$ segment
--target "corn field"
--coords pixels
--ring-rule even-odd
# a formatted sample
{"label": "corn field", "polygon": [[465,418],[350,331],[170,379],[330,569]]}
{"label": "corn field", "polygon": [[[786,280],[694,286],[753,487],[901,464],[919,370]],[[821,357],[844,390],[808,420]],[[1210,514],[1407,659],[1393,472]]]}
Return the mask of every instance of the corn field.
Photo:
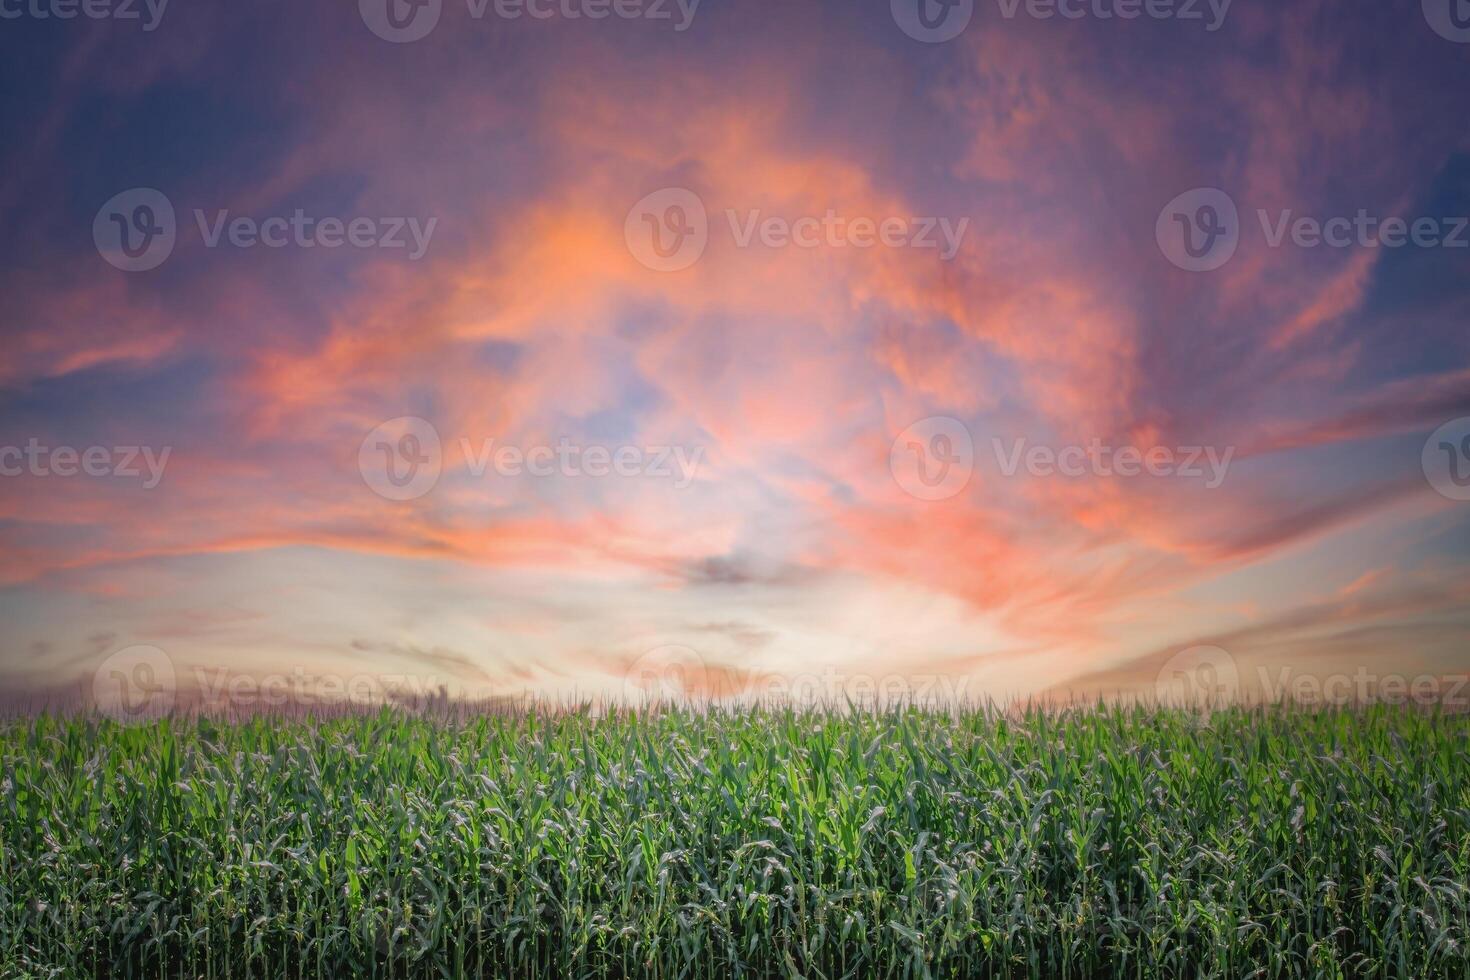
{"label": "corn field", "polygon": [[393,710],[320,720],[172,718],[129,727],[94,718],[44,717],[0,724],[0,975],[8,977],[750,977],[1465,977],[1470,971],[1470,718],[1380,705],[1353,709],[1232,708],[1207,714],[1142,705],[1080,709],[677,710],[597,716],[584,710],[433,719]]}

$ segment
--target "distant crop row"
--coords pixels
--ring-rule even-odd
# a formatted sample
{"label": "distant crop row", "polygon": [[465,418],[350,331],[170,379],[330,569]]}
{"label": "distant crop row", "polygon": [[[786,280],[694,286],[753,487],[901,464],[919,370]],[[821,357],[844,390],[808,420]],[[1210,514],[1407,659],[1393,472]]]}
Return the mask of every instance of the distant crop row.
{"label": "distant crop row", "polygon": [[596,716],[571,711],[432,720],[395,712],[335,719],[169,720],[127,727],[92,719],[46,719],[0,724],[0,976],[219,977],[845,977],[1464,977],[1470,969],[1470,718],[1383,706],[1349,710],[1243,708],[1201,713],[1141,707],[1019,712],[919,709],[830,713],[763,708]]}

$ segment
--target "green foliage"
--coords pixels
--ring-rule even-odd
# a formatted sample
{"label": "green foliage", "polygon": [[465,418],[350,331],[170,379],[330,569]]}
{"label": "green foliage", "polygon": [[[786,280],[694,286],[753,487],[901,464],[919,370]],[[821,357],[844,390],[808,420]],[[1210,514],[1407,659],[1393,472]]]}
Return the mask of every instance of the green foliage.
{"label": "green foliage", "polygon": [[1090,710],[818,712],[765,708],[593,716],[581,711],[433,720],[397,712],[313,721],[175,719],[132,728],[92,719],[43,719],[0,725],[0,975],[155,977],[852,977],[1461,977],[1470,973],[1470,718],[1380,706],[1351,710],[1239,708],[1202,715],[1151,707],[1098,707]]}

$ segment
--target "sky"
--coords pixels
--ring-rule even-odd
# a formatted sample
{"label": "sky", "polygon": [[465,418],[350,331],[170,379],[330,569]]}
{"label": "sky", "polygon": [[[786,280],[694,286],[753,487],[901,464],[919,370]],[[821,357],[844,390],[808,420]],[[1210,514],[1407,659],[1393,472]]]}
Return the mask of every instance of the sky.
{"label": "sky", "polygon": [[280,692],[327,701],[344,691],[446,690],[465,697],[850,696],[872,689],[967,698],[1145,695],[1202,683],[1249,695],[1352,676],[1470,700],[1470,208],[1470,25],[1461,0],[1388,3],[936,0],[615,0],[366,0],[351,4],[0,0],[0,295],[0,687],[33,704],[73,691],[259,703]]}

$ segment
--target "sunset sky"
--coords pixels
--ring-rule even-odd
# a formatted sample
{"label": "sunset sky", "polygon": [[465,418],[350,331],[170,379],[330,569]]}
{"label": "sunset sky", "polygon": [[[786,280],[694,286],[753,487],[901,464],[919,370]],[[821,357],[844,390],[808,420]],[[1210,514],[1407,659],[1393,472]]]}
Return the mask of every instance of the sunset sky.
{"label": "sunset sky", "polygon": [[[381,3],[172,3],[154,20],[36,17],[0,19],[0,216],[3,220],[0,411],[0,475],[0,687],[41,697],[91,680],[106,658],[140,644],[165,652],[185,691],[206,675],[393,676],[469,694],[625,695],[630,671],[673,657],[688,688],[745,689],[768,677],[931,678],[968,697],[1153,690],[1165,662],[1200,643],[1225,650],[1248,686],[1269,672],[1463,675],[1470,670],[1470,505],[1440,449],[1470,434],[1470,229],[1470,45],[1433,20],[1433,4],[1234,1],[1199,17],[1055,17],[983,0],[954,38],[924,40],[901,0],[665,3],[638,16],[571,17],[587,0],[515,18],[448,0],[423,38],[388,40]],[[1432,218],[1438,240],[1315,242],[1292,221]],[[131,271],[106,236],[164,220],[152,190],[174,211],[171,248],[155,267]],[[1168,236],[1218,213],[1234,250],[1195,262]],[[1087,448],[1155,450],[1156,471],[1120,476]],[[547,462],[559,447],[598,447],[622,465]],[[379,243],[324,245],[328,217]],[[543,461],[542,475],[495,460],[502,446]],[[98,476],[78,471],[56,447],[94,454]],[[1079,464],[1069,475],[1044,464],[1046,452]],[[433,485],[399,485],[419,464]],[[1163,472],[1195,455],[1198,475]]]}

